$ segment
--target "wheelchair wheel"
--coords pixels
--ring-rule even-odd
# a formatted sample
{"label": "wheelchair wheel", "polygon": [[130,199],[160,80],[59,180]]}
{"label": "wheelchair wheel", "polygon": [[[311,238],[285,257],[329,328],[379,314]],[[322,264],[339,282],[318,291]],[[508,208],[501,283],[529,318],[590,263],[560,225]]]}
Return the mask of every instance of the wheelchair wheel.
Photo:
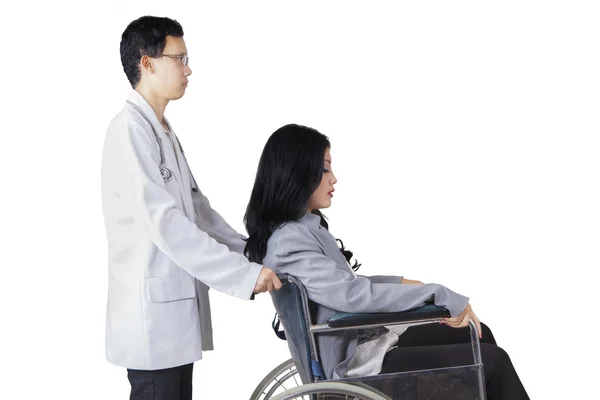
{"label": "wheelchair wheel", "polygon": [[288,390],[283,393],[276,396],[271,400],[314,400],[312,399],[321,400],[391,400],[390,398],[373,389],[366,386],[337,382],[325,382],[312,383],[304,385]]}
{"label": "wheelchair wheel", "polygon": [[269,400],[277,394],[280,394],[289,389],[303,385],[295,365],[292,359],[288,359],[272,370],[259,384],[251,396],[249,400]]}

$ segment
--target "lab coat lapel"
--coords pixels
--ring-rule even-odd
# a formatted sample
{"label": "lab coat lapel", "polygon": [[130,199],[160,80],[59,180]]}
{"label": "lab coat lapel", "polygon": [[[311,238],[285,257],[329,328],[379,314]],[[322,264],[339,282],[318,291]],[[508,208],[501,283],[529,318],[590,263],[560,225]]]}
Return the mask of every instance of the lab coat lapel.
{"label": "lab coat lapel", "polygon": [[183,187],[184,193],[182,194],[184,202],[185,207],[187,211],[188,216],[191,220],[195,220],[194,215],[193,202],[191,194],[192,187],[191,182],[190,170],[182,148],[180,142],[167,119],[165,117],[165,122],[169,128],[169,130],[173,136],[175,150],[178,154],[181,169],[180,173],[181,185]]}
{"label": "lab coat lapel", "polygon": [[[174,148],[162,125],[159,121],[151,106],[144,98],[141,94],[134,90],[131,94],[128,100],[137,106],[145,115],[153,127],[158,136],[159,141],[162,146],[165,159],[167,166],[171,171],[174,177],[180,184],[178,186],[184,205],[188,217],[194,214],[189,214],[189,203],[192,201],[187,198],[192,196],[187,189],[189,188],[189,178],[187,183],[182,176],[182,172],[178,166]],[[186,170],[183,157],[180,157],[181,170]],[[177,141],[174,137],[175,145],[177,148]]]}

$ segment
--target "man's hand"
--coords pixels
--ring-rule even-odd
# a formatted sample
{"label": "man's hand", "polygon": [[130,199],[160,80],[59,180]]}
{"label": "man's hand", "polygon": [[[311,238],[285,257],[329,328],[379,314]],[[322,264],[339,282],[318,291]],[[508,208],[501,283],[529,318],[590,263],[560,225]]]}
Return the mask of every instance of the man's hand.
{"label": "man's hand", "polygon": [[282,286],[281,282],[277,276],[272,270],[268,268],[263,266],[258,277],[254,290],[254,293],[262,293],[266,291],[270,292],[274,290],[279,290]]}
{"label": "man's hand", "polygon": [[404,284],[423,284],[423,282],[416,280],[405,279],[403,276],[401,283]]}

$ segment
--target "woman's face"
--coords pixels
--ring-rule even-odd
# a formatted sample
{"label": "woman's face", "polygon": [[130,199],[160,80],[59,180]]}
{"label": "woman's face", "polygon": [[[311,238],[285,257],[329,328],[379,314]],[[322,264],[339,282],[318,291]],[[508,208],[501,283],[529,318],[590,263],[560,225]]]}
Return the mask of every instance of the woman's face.
{"label": "woman's face", "polygon": [[330,207],[334,190],[334,186],[337,180],[331,168],[331,157],[329,148],[326,148],[324,155],[324,162],[322,179],[320,184],[310,197],[308,203],[308,208],[309,212],[316,209],[321,209]]}

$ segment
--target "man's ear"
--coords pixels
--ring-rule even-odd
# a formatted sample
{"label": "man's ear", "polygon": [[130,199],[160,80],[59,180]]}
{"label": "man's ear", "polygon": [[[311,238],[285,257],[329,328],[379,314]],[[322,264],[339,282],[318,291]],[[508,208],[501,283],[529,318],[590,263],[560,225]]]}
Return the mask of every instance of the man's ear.
{"label": "man's ear", "polygon": [[145,70],[151,74],[155,73],[154,72],[153,58],[152,60],[152,58],[146,55],[145,55],[141,58],[140,62],[142,70]]}

